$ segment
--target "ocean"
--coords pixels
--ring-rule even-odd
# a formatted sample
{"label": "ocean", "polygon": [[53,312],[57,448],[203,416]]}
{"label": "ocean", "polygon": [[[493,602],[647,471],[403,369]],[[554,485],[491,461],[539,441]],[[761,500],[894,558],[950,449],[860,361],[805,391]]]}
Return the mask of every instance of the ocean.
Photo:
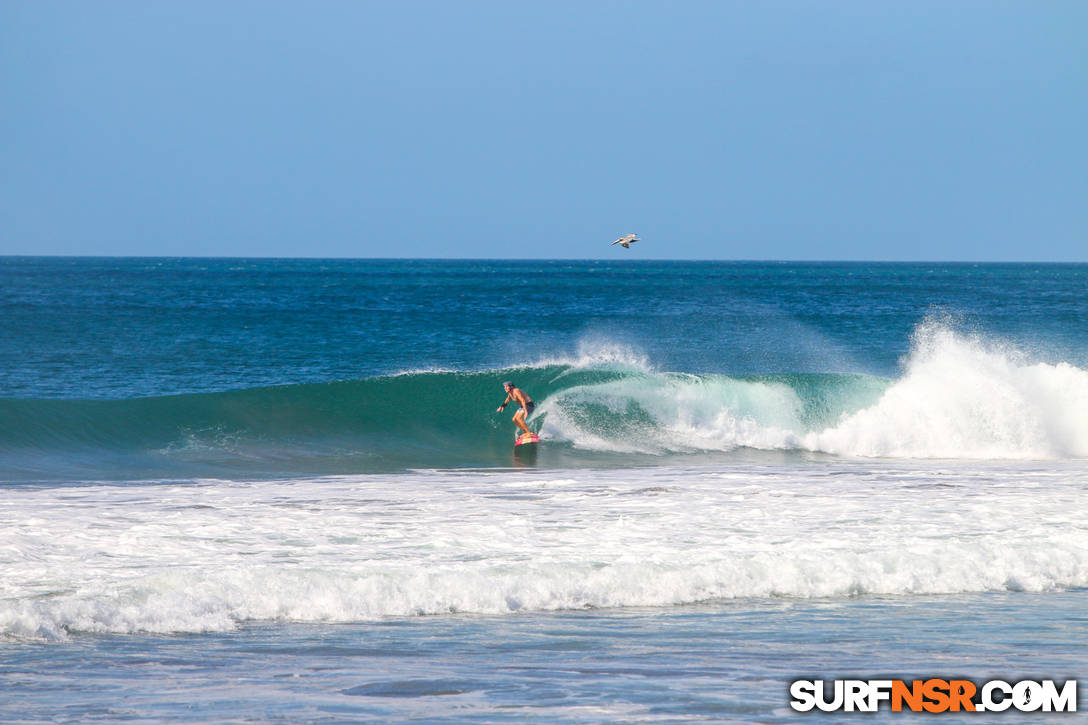
{"label": "ocean", "polygon": [[[1023,722],[1027,713],[860,714],[791,710],[790,682],[801,679],[1084,680],[1088,640],[1088,264],[1028,264],[88,258],[0,258],[0,722],[539,722],[543,723],[876,721]],[[533,397],[540,444],[515,449],[511,407],[498,414],[508,379]],[[1079,712],[1046,717],[1047,721],[1078,722]]]}

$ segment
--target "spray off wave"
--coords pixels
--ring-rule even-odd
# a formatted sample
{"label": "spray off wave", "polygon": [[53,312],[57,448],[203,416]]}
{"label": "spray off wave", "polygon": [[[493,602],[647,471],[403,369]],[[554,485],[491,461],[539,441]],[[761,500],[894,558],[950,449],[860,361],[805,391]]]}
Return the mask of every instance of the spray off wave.
{"label": "spray off wave", "polygon": [[904,376],[888,389],[877,404],[847,417],[835,428],[803,437],[804,446],[815,450],[864,456],[919,458],[1014,458],[1055,459],[1088,457],[1088,371],[1066,363],[1052,364],[1031,361],[1026,354],[1010,346],[959,333],[947,325],[927,323],[917,331]]}

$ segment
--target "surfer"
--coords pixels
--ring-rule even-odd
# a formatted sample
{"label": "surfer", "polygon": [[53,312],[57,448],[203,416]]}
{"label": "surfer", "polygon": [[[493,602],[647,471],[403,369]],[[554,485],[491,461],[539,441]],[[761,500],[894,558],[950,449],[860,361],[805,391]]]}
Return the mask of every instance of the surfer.
{"label": "surfer", "polygon": [[525,422],[528,416],[531,415],[535,407],[534,403],[524,391],[514,386],[513,382],[508,381],[503,383],[507,396],[503,404],[496,410],[501,413],[512,400],[521,407],[513,416],[513,422],[525,433],[531,433]]}

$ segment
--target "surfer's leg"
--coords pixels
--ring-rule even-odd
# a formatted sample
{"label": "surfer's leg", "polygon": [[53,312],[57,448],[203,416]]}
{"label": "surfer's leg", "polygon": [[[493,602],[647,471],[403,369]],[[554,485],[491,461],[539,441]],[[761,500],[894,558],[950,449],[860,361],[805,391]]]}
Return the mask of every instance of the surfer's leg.
{"label": "surfer's leg", "polygon": [[513,421],[524,433],[529,433],[530,431],[525,423],[524,418],[524,411],[519,409],[517,413],[513,417]]}

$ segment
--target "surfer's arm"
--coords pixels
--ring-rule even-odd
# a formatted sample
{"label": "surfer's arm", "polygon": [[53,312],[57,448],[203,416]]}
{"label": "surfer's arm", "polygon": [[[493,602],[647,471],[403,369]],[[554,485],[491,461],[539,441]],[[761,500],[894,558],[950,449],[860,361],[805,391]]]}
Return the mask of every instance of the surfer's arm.
{"label": "surfer's arm", "polygon": [[497,412],[502,412],[511,400],[511,394],[508,394],[503,402],[497,410]]}

